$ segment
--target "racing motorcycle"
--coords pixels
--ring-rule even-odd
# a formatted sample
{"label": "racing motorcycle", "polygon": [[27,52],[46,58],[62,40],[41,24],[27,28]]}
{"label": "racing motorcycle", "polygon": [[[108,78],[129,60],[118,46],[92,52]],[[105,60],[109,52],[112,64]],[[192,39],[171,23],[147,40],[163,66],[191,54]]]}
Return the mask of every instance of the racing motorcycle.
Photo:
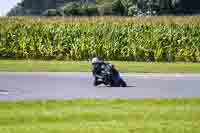
{"label": "racing motorcycle", "polygon": [[95,75],[94,86],[98,86],[98,85],[103,83],[104,85],[114,87],[127,87],[127,84],[126,83],[122,78],[117,70],[115,69],[113,65],[111,66],[113,67],[106,68],[101,70],[101,73],[97,75]]}

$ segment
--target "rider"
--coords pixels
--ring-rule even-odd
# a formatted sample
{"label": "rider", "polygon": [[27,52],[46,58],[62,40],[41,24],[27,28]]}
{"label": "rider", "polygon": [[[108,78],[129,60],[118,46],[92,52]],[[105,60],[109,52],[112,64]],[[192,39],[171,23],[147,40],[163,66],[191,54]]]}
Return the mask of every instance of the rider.
{"label": "rider", "polygon": [[94,57],[92,60],[92,71],[93,75],[95,75],[100,74],[101,70],[101,64],[102,66],[104,62],[99,59],[98,57]]}
{"label": "rider", "polygon": [[112,76],[113,74],[113,76],[117,74],[119,74],[117,70],[116,70],[112,64],[108,63],[106,63],[102,60],[97,57],[94,57],[92,60],[92,71],[93,75],[95,78],[94,84],[97,85],[104,83],[103,81],[99,81],[99,82],[96,81],[96,77],[97,75],[101,75],[102,74],[102,70],[104,70],[111,73]]}

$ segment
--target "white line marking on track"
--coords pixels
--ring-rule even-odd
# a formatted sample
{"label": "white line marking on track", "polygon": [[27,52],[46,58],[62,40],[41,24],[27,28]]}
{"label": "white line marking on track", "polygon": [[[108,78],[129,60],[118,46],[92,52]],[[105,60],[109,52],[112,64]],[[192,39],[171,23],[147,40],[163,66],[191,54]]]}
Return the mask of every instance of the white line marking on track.
{"label": "white line marking on track", "polygon": [[0,90],[0,95],[8,95],[9,94],[8,91],[2,90]]}

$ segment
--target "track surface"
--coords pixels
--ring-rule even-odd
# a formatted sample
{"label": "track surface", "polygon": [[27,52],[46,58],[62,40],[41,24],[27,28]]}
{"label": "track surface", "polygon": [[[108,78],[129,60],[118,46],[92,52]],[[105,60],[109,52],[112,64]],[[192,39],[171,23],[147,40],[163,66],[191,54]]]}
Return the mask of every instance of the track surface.
{"label": "track surface", "polygon": [[63,99],[86,98],[123,98],[175,98],[200,97],[200,74],[137,74],[122,74],[123,77],[129,86],[130,87],[124,88],[120,88],[104,87],[103,85],[98,87],[92,87],[92,75],[89,73],[0,73],[0,100],[3,101],[24,100]]}

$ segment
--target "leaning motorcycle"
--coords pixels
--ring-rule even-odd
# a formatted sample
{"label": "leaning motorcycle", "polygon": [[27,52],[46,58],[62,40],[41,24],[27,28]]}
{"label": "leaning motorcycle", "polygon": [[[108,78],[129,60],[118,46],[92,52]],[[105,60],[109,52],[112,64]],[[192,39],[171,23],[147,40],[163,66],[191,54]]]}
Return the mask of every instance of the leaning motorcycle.
{"label": "leaning motorcycle", "polygon": [[95,86],[96,86],[102,83],[106,85],[108,85],[112,87],[127,87],[127,84],[126,83],[122,78],[119,73],[112,75],[114,74],[112,74],[108,71],[102,70],[101,73],[101,75],[95,75],[94,87]]}

